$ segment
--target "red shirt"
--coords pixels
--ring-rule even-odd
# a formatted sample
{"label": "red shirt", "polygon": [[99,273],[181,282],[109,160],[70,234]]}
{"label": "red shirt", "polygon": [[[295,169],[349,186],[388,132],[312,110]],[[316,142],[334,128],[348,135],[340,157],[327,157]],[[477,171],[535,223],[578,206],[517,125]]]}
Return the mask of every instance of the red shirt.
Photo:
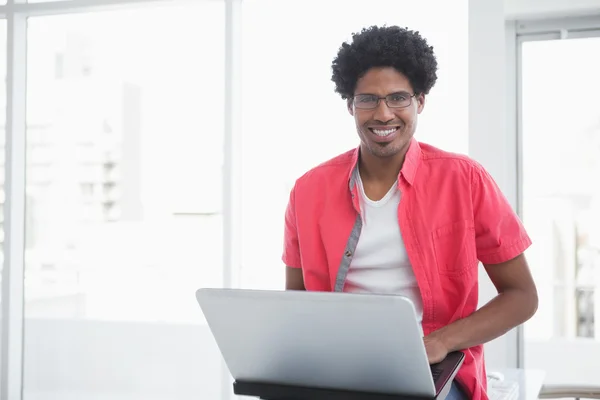
{"label": "red shirt", "polygon": [[[496,264],[508,261],[521,254],[530,246],[531,242],[520,220],[489,174],[476,162],[465,156],[448,153],[413,139],[397,181],[402,198],[398,207],[398,221],[405,247],[419,286],[423,303],[422,329],[426,335],[476,311],[478,303],[478,263]],[[289,267],[302,268],[306,291],[343,291],[344,283],[362,227],[358,192],[353,172],[357,165],[359,150],[355,149],[330,160],[309,171],[296,181],[286,210],[283,261]],[[486,390],[487,383],[482,344],[465,350],[465,361],[456,378],[471,399],[487,399]]]}

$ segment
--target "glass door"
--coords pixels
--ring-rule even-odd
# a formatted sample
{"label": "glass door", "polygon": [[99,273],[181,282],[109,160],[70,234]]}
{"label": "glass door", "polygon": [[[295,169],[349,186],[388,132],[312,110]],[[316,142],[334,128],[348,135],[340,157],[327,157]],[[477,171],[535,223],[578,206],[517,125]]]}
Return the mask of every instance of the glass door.
{"label": "glass door", "polygon": [[600,37],[573,38],[568,40],[563,39],[524,41],[521,47],[521,169],[521,193],[522,217],[534,243],[527,255],[538,286],[540,302],[537,315],[524,326],[524,360],[526,368],[544,369],[547,373],[546,384],[597,384],[597,372],[600,368],[600,78]]}

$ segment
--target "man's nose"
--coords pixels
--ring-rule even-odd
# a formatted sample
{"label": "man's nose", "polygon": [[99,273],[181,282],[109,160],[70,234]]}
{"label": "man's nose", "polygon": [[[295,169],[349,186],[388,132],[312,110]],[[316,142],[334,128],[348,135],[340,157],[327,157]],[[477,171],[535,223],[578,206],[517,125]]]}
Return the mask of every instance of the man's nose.
{"label": "man's nose", "polygon": [[384,99],[381,99],[375,110],[374,119],[384,122],[387,122],[394,119],[394,114],[392,110],[388,106]]}

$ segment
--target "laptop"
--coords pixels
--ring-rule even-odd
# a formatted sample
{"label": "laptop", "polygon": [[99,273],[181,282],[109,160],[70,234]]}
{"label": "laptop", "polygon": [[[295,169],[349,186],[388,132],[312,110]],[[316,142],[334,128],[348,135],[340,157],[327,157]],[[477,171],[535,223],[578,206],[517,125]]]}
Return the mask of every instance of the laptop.
{"label": "laptop", "polygon": [[234,380],[234,392],[238,394],[272,398],[303,398],[290,394],[311,391],[305,398],[316,399],[353,398],[368,399],[443,399],[450,389],[452,381],[463,362],[464,354],[460,352],[450,354],[443,362],[432,366],[428,363],[421,331],[412,302],[403,296],[318,292],[204,288],[196,291],[196,297],[224,360]]}

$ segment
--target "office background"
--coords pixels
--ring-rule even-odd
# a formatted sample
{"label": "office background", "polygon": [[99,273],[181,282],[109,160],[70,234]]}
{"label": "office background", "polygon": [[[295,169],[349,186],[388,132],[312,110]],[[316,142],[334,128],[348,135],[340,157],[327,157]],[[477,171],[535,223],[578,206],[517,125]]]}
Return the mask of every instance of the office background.
{"label": "office background", "polygon": [[[600,0],[319,1],[313,0],[119,0],[5,1],[0,1],[0,97],[2,101],[0,145],[3,262],[0,400],[197,399],[230,399],[230,380],[193,296],[201,286],[275,289],[283,286],[284,270],[280,260],[284,209],[292,182],[306,169],[357,144],[353,123],[330,81],[330,63],[340,44],[353,32],[371,24],[399,24],[420,31],[435,48],[440,64],[439,79],[428,100],[417,134],[420,140],[474,157],[490,171],[523,218],[536,244],[528,253],[540,293],[540,310],[532,321],[485,346],[489,368],[520,367],[544,369],[549,383],[592,383],[600,362],[599,298],[600,234],[597,222],[600,218],[600,113],[596,94],[600,88]],[[494,296],[493,286],[482,272],[481,304]]]}

